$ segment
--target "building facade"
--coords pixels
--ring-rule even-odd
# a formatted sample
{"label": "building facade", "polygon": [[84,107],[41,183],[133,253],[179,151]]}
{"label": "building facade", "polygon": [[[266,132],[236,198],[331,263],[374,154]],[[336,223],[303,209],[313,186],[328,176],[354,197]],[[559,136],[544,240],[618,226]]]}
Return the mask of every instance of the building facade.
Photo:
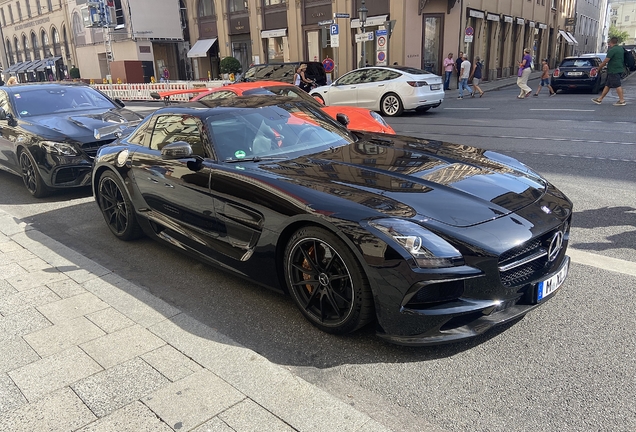
{"label": "building facade", "polygon": [[587,53],[600,52],[603,45],[603,36],[605,13],[607,6],[608,0],[578,0],[576,5],[575,24],[573,34],[578,42],[574,50],[575,55]]}
{"label": "building facade", "polygon": [[[80,69],[82,78],[100,80],[111,74],[116,81],[115,72],[143,69],[142,78],[130,71],[123,80],[159,78],[165,74],[170,80],[220,78],[220,60],[228,55],[237,58],[245,71],[251,64],[274,62],[301,61],[331,61],[335,66],[329,77],[334,79],[362,64],[383,65],[398,63],[442,74],[442,62],[448,52],[466,51],[470,57],[480,56],[485,63],[486,80],[514,75],[524,47],[532,48],[536,66],[541,58],[550,57],[552,65],[566,55],[575,53],[581,43],[576,36],[575,0],[100,0],[112,4],[116,15],[114,25],[107,27],[94,27],[86,13],[86,0],[47,0],[53,5],[48,9],[45,0],[0,0],[0,16],[5,44],[5,67],[35,56],[31,33],[36,35],[41,58],[49,54],[41,47],[46,44],[65,70],[75,65]],[[360,21],[360,9],[366,9],[366,20]],[[590,32],[601,25],[589,25],[582,30]],[[607,0],[577,0],[581,2],[601,2]],[[32,12],[28,18],[23,11],[28,9]],[[42,30],[49,39],[44,44]]]}
{"label": "building facade", "polygon": [[624,41],[624,45],[636,45],[636,0],[610,0],[610,25],[615,26],[620,31],[626,31],[629,35],[628,39]]}

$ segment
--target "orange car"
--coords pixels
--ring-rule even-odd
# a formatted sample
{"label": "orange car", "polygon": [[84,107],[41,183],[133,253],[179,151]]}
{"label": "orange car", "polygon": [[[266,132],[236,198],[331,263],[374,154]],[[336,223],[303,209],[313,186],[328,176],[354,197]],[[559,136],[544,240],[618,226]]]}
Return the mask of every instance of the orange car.
{"label": "orange car", "polygon": [[355,130],[391,134],[395,134],[395,132],[378,113],[367,109],[347,106],[325,106],[304,91],[297,87],[288,83],[272,81],[259,81],[257,82],[244,82],[211,89],[207,92],[198,95],[191,99],[191,101],[205,100],[240,96],[272,94],[288,96],[301,98],[306,101],[310,101],[314,103],[335,120],[338,113],[345,114],[349,119],[348,129]]}

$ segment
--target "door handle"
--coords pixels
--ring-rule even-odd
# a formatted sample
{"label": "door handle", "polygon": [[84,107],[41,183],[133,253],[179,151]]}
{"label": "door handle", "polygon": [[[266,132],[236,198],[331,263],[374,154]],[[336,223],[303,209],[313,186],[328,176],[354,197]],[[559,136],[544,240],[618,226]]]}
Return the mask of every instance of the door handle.
{"label": "door handle", "polygon": [[148,177],[148,180],[154,183],[158,183],[158,180],[150,177]]}
{"label": "door handle", "polygon": [[172,185],[167,183],[166,182],[165,187],[174,188],[174,185]]}

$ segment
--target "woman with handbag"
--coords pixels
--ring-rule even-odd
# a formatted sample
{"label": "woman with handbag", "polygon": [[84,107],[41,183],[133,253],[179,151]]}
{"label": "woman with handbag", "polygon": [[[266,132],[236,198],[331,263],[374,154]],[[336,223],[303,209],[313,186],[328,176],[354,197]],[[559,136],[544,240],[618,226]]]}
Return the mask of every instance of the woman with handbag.
{"label": "woman with handbag", "polygon": [[521,62],[519,64],[517,83],[521,91],[518,97],[516,98],[523,99],[529,96],[532,92],[532,90],[527,84],[531,71],[531,66],[532,58],[530,54],[531,50],[528,48],[524,48],[524,55]]}

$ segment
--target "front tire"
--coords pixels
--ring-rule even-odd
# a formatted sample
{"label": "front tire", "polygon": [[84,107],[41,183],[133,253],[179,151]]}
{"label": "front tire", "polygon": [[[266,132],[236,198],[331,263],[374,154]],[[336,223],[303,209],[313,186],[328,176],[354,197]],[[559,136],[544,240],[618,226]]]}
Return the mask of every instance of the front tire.
{"label": "front tire", "polygon": [[322,228],[314,227],[304,227],[295,232],[287,244],[284,257],[285,277],[289,292],[303,315],[315,326],[325,332],[335,334],[345,334],[361,328],[373,319],[374,315],[373,301],[369,284],[361,266],[349,248],[332,233]]}
{"label": "front tire", "polygon": [[321,105],[326,105],[325,102],[324,98],[319,94],[318,93],[315,93],[311,94],[311,96],[316,99],[320,102],[323,104]]}
{"label": "front tire", "polygon": [[31,195],[37,198],[42,198],[50,194],[50,190],[45,185],[39,172],[35,161],[27,150],[22,150],[19,155],[19,161],[22,173],[22,178],[27,189]]}
{"label": "front tire", "polygon": [[402,114],[404,109],[403,104],[401,100],[397,94],[393,93],[386,93],[382,98],[380,104],[380,108],[383,115],[391,117],[398,116]]}
{"label": "front tire", "polygon": [[123,185],[118,177],[111,171],[106,171],[99,179],[96,191],[98,204],[106,222],[112,233],[118,238],[125,241],[133,240],[141,237],[143,233],[135,215],[134,208]]}

